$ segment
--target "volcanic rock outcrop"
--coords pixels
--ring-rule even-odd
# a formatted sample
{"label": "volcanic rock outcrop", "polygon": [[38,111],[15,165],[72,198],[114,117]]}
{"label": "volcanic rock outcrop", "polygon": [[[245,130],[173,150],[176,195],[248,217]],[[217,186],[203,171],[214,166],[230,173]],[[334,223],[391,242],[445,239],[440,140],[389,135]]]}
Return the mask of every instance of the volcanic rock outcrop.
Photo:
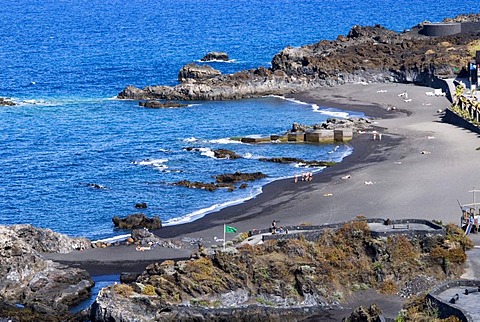
{"label": "volcanic rock outcrop", "polygon": [[[429,37],[420,34],[421,25],[414,27],[411,31],[398,33],[378,25],[369,27],[354,26],[346,36],[339,36],[335,41],[324,40],[317,43],[296,48],[288,47],[273,57],[270,68],[261,67],[226,75],[207,67],[190,64],[182,68],[179,77],[181,84],[174,86],[148,86],[142,90],[129,85],[117,97],[121,99],[158,99],[181,100],[221,100],[257,97],[272,94],[281,95],[294,92],[307,90],[314,87],[357,82],[408,82],[426,85],[430,85],[438,78],[454,76],[463,69],[471,58],[470,47],[478,37],[478,32],[466,33],[440,37]],[[474,19],[477,15],[465,19]]]}
{"label": "volcanic rock outcrop", "polygon": [[195,82],[216,77],[217,76],[221,75],[221,72],[208,65],[198,65],[194,63],[191,63],[186,65],[180,70],[178,78],[179,82]]}
{"label": "volcanic rock outcrop", "polygon": [[157,216],[150,218],[145,215],[146,214],[138,213],[136,214],[132,214],[122,218],[117,216],[113,217],[112,221],[115,227],[123,229],[136,229],[140,228],[153,229],[158,229],[162,227],[162,223],[159,217]]}
{"label": "volcanic rock outcrop", "polygon": [[[115,321],[122,317],[122,321],[224,321],[228,319],[238,321],[261,321],[270,320],[297,321],[321,309],[336,306],[348,294],[353,291],[368,288],[376,289],[385,294],[393,294],[399,291],[415,277],[423,274],[440,280],[460,274],[466,258],[465,250],[473,245],[459,228],[452,224],[447,226],[447,237],[433,235],[420,238],[410,238],[401,234],[385,238],[373,238],[366,222],[360,220],[346,223],[337,230],[325,230],[316,241],[308,241],[304,238],[269,240],[260,245],[218,250],[213,254],[200,250],[191,260],[175,262],[171,260],[152,264],[133,282],[111,286],[102,290],[91,309],[92,321]],[[441,266],[446,259],[449,266],[448,274]],[[426,290],[418,290],[413,295]]]}
{"label": "volcanic rock outcrop", "polygon": [[[76,268],[71,268],[44,258],[40,252],[66,252],[75,249],[84,249],[89,247],[84,239],[74,239],[70,240],[67,236],[53,232],[47,229],[37,229],[29,225],[18,225],[14,226],[0,226],[0,298],[2,302],[13,304],[20,304],[26,307],[29,311],[38,314],[57,316],[68,313],[68,308],[89,296],[90,290],[94,284],[90,276],[86,271]],[[4,312],[0,312],[0,317],[4,316]],[[43,320],[51,320],[44,316]]]}
{"label": "volcanic rock outcrop", "polygon": [[223,52],[210,52],[202,58],[201,61],[228,61],[229,59],[229,57],[227,53]]}

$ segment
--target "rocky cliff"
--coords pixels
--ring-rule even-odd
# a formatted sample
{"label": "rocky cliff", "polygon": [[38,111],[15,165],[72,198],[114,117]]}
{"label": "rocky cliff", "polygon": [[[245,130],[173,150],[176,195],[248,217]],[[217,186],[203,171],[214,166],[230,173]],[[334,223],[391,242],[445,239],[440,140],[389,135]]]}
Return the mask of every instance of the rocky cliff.
{"label": "rocky cliff", "polygon": [[[441,37],[430,37],[419,34],[420,25],[407,32],[397,33],[378,25],[371,27],[354,26],[346,36],[340,36],[334,41],[323,40],[317,43],[296,48],[288,47],[273,57],[270,69],[262,67],[233,74],[223,75],[208,67],[201,68],[195,65],[188,65],[182,69],[179,76],[180,84],[175,86],[150,86],[140,89],[130,85],[117,95],[121,99],[211,100],[223,100],[262,96],[272,94],[279,95],[310,89],[314,87],[356,82],[410,82],[429,85],[438,77],[451,77],[460,72],[473,55],[468,51],[478,38],[478,34],[463,34]],[[466,17],[471,20],[479,16]]]}
{"label": "rocky cliff", "polygon": [[[84,249],[91,244],[85,239],[77,239],[56,233],[48,229],[35,228],[29,225],[17,225],[13,226],[0,226],[0,302],[27,307],[24,312],[19,312],[27,320],[26,315],[33,314],[37,317],[42,316],[41,320],[50,320],[55,321],[57,316],[62,316],[63,320],[68,314],[68,308],[89,296],[93,282],[89,274],[85,271],[80,269],[67,267],[58,263],[43,258],[40,252],[66,252],[76,249]],[[12,317],[13,310],[0,310],[0,317]]]}
{"label": "rocky cliff", "polygon": [[447,237],[433,235],[423,238],[412,238],[402,235],[378,238],[373,238],[366,222],[360,220],[347,223],[337,230],[327,230],[316,240],[311,242],[301,238],[286,240],[268,240],[263,244],[255,246],[247,245],[216,252],[212,254],[202,249],[190,260],[174,262],[170,260],[150,265],[133,283],[116,285],[103,289],[92,307],[92,321],[185,321],[194,319],[198,321],[223,321],[227,318],[238,321],[276,320],[297,321],[322,309],[339,305],[347,295],[354,291],[371,288],[386,294],[400,294],[406,297],[420,293],[434,282],[459,275],[466,259],[465,250],[472,246],[461,230],[453,225],[447,226]]}

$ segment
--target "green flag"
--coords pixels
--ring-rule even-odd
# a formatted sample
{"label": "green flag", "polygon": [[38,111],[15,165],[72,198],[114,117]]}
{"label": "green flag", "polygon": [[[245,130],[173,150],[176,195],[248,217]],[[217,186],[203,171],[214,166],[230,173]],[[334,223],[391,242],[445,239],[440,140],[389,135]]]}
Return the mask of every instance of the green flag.
{"label": "green flag", "polygon": [[235,233],[237,232],[237,228],[231,226],[227,226],[226,224],[225,229],[225,233]]}

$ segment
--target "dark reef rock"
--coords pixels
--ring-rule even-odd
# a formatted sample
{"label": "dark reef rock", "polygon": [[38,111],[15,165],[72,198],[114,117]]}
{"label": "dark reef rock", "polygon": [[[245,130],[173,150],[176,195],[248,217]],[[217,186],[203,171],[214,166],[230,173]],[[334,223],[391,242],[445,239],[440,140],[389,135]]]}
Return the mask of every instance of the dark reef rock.
{"label": "dark reef rock", "polygon": [[152,218],[148,218],[145,214],[138,213],[136,214],[132,214],[122,218],[116,216],[112,218],[115,227],[123,229],[134,229],[141,228],[154,229],[158,229],[162,227],[162,223],[158,215]]}
{"label": "dark reef rock", "polygon": [[[218,149],[211,151],[214,153],[214,157],[220,159],[237,159],[242,158],[241,156],[230,150],[226,149]],[[199,152],[203,151],[203,149],[198,147],[187,147],[183,150],[190,151],[194,151]]]}
{"label": "dark reef rock", "polygon": [[[121,99],[158,99],[181,100],[221,100],[257,97],[272,94],[279,95],[308,90],[315,87],[358,82],[374,83],[389,82],[412,83],[430,85],[436,78],[453,77],[466,66],[471,57],[468,44],[477,39],[477,35],[468,33],[439,37],[431,37],[420,35],[417,27],[408,32],[397,33],[378,25],[376,26],[354,26],[346,36],[341,36],[331,41],[325,40],[298,48],[288,47],[273,57],[270,68],[260,68],[238,72],[234,74],[223,75],[218,71],[193,64],[186,65],[180,73],[179,79],[182,83],[175,86],[148,86],[142,90],[131,86],[126,87],[117,97]],[[478,16],[464,18],[471,20]]]}
{"label": "dark reef rock", "polygon": [[279,163],[287,164],[292,163],[298,163],[303,165],[307,167],[328,167],[332,166],[336,164],[336,162],[330,161],[307,161],[299,158],[285,157],[281,157],[277,158],[260,158],[259,161],[261,161]]}
{"label": "dark reef rock", "polygon": [[11,100],[6,98],[0,97],[0,106],[13,106],[18,105],[12,101]]}
{"label": "dark reef rock", "polygon": [[236,159],[241,158],[241,156],[230,150],[224,149],[216,149],[218,150],[213,150],[215,158],[224,159]]}
{"label": "dark reef rock", "polygon": [[260,172],[250,173],[246,173],[236,172],[232,174],[227,174],[217,175],[216,178],[216,182],[219,184],[231,183],[235,183],[245,181],[253,181],[265,178],[268,176]]}
{"label": "dark reef rock", "polygon": [[[240,182],[247,181],[252,181],[260,179],[267,177],[266,175],[260,172],[252,173],[243,173],[238,172],[231,174],[224,174],[215,176],[216,182],[214,183],[206,183],[195,181],[193,182],[186,180],[179,181],[173,184],[190,188],[203,189],[209,191],[214,191],[220,188],[225,188],[229,191],[235,191],[235,184]],[[242,189],[247,188],[247,184],[243,184],[238,187]]]}
{"label": "dark reef rock", "polygon": [[218,186],[217,186],[213,183],[205,183],[196,181],[192,182],[188,180],[184,180],[176,182],[175,181],[174,185],[181,186],[189,188],[202,189],[209,191],[213,191],[217,190]]}
{"label": "dark reef rock", "polygon": [[179,82],[194,82],[198,80],[203,80],[213,78],[217,76],[221,75],[221,72],[208,65],[201,66],[194,63],[190,63],[184,66],[183,66],[179,73],[178,78]]}
{"label": "dark reef rock", "polygon": [[224,52],[210,52],[202,58],[201,61],[228,61],[229,59],[228,54]]}
{"label": "dark reef rock", "polygon": [[139,106],[150,108],[175,108],[188,106],[187,104],[183,104],[175,102],[163,102],[156,100],[148,100],[144,102],[139,102]]}
{"label": "dark reef rock", "polygon": [[101,190],[107,189],[107,187],[100,184],[92,183],[88,183],[82,184],[82,183],[80,184],[90,188]]}
{"label": "dark reef rock", "polygon": [[146,209],[148,206],[146,202],[141,202],[143,203],[137,203],[135,204],[135,208],[140,209]]}

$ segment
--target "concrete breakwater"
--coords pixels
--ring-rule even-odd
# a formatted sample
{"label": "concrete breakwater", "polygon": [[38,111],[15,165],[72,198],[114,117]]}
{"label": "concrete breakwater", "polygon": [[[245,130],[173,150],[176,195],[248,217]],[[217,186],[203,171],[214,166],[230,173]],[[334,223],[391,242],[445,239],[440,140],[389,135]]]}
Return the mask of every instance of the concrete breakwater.
{"label": "concrete breakwater", "polygon": [[351,141],[353,137],[353,129],[349,128],[342,128],[340,129],[322,129],[308,130],[304,132],[290,132],[285,134],[279,135],[271,135],[268,137],[243,137],[239,140],[244,143],[254,143],[277,142],[295,142],[318,143],[331,143],[338,142],[347,143]]}

